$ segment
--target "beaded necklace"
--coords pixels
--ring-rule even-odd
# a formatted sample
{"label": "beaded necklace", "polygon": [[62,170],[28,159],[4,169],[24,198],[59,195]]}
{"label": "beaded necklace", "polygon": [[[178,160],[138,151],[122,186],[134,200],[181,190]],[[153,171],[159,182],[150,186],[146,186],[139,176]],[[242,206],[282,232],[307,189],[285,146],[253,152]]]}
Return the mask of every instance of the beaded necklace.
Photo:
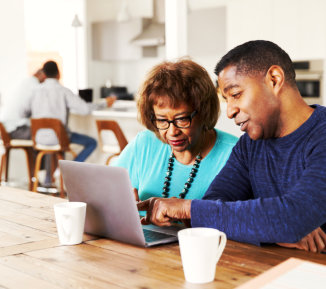
{"label": "beaded necklace", "polygon": [[[191,184],[194,180],[199,169],[199,166],[202,158],[199,153],[196,157],[195,161],[192,168],[187,181],[185,184],[183,189],[179,196],[182,199],[184,199],[189,190],[191,186]],[[168,162],[168,166],[164,183],[162,195],[165,198],[167,198],[169,194],[170,187],[170,183],[173,169],[174,161],[174,157],[175,159],[173,152],[172,152],[169,158]]]}

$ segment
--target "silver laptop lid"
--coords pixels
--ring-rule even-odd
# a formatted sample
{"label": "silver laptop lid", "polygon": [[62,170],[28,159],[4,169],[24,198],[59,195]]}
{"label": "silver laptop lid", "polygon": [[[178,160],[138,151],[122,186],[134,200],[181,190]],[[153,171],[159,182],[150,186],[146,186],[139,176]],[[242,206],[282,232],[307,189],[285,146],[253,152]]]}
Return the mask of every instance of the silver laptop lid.
{"label": "silver laptop lid", "polygon": [[140,220],[129,177],[128,171],[124,168],[77,162],[64,160],[60,160],[59,165],[66,188],[69,201],[81,201],[87,203],[87,208],[85,226],[85,232],[95,235],[106,237],[123,242],[141,246],[146,246],[145,240]]}

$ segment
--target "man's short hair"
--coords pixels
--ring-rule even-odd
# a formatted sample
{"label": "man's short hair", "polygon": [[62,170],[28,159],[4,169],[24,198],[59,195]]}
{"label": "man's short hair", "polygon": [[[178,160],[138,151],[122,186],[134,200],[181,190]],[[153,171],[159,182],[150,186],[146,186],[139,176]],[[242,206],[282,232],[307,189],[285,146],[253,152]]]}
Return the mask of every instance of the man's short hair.
{"label": "man's short hair", "polygon": [[59,70],[56,62],[52,61],[47,61],[43,66],[43,70],[45,74],[48,78],[55,78],[59,74]]}
{"label": "man's short hair", "polygon": [[295,77],[296,77],[292,61],[287,53],[277,45],[271,41],[259,40],[247,42],[236,47],[231,50],[225,55],[221,59],[217,64],[214,72],[218,76],[220,72],[228,66],[235,66],[237,70],[237,73],[251,75],[255,75],[260,74],[265,75],[270,67],[274,65],[280,66],[283,70],[285,75],[285,81],[292,86],[296,86]]}

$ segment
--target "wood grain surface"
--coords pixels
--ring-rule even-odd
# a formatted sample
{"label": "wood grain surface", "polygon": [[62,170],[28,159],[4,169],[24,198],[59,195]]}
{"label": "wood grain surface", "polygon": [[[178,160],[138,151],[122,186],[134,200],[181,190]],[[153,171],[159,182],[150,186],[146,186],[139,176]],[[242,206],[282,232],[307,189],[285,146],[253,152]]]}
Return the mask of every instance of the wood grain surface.
{"label": "wood grain surface", "polygon": [[141,248],[111,240],[85,234],[83,243],[75,246],[63,246],[59,244],[54,218],[53,204],[67,201],[62,199],[37,193],[6,187],[0,187],[0,288],[62,288],[164,288],[235,288],[272,267],[291,257],[326,264],[326,255],[305,252],[294,249],[281,248],[275,245],[260,247],[228,240],[225,250],[217,266],[214,282],[198,285],[187,283],[184,278],[178,243],[148,248]]}

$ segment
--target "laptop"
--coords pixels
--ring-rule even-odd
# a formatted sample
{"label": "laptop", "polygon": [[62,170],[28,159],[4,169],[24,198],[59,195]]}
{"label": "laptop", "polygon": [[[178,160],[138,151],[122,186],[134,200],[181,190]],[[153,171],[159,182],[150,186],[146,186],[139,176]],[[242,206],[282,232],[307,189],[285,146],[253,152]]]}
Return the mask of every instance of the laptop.
{"label": "laptop", "polygon": [[87,207],[85,225],[85,232],[90,234],[108,238],[135,245],[145,247],[169,243],[177,241],[177,232],[185,227],[176,223],[176,226],[166,227],[160,227],[153,225],[142,225],[134,196],[133,191],[128,172],[125,168],[101,165],[64,160],[60,160],[59,165],[69,201],[78,201],[87,203]]}
{"label": "laptop", "polygon": [[93,101],[93,90],[88,88],[89,89],[82,89],[78,90],[79,94],[80,97],[87,102],[89,102],[89,103]]}

